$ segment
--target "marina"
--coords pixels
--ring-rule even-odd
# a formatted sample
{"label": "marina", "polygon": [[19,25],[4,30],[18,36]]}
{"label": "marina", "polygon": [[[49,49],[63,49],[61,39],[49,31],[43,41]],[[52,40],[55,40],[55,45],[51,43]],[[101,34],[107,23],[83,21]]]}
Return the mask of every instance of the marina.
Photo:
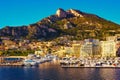
{"label": "marina", "polygon": [[14,56],[10,57],[12,56],[8,57],[9,56],[5,57],[0,57],[0,66],[23,66],[23,62],[22,62],[24,58],[22,57],[23,58],[19,57],[14,57],[16,56],[12,57]]}
{"label": "marina", "polygon": [[23,63],[2,63],[4,64],[0,64],[0,66],[23,66]]}
{"label": "marina", "polygon": [[65,68],[115,68],[113,69],[117,68],[120,68],[120,66],[84,66],[72,65],[63,65],[60,67]]}
{"label": "marina", "polygon": [[37,56],[33,54],[29,54],[29,55],[25,57],[24,56],[20,57],[22,56],[18,57],[20,56],[12,57],[14,56],[7,57],[9,56],[5,57],[0,57],[0,66],[38,66],[43,63],[49,62],[55,59],[57,57],[55,57],[51,55],[47,55],[44,57],[37,57]]}
{"label": "marina", "polygon": [[33,54],[28,55],[26,58],[15,58],[11,57],[13,58],[9,57],[9,58],[7,57],[1,58],[0,66],[38,66],[44,63],[49,62],[53,62],[54,60],[56,61],[57,59],[57,63],[61,66],[59,67],[66,68],[120,68],[120,60],[119,56],[118,58],[89,58],[91,57],[87,58],[83,58],[69,57],[64,57],[61,59],[54,57],[56,56],[51,55],[47,55],[44,57],[37,57]]}
{"label": "marina", "polygon": [[120,68],[120,58],[107,58],[109,59],[105,58],[96,59],[92,58],[94,59],[88,58],[83,59],[79,58],[62,58],[64,59],[60,60],[60,66],[63,68]]}
{"label": "marina", "polygon": [[113,69],[115,68],[61,68],[61,67],[57,61],[56,62],[50,61],[52,62],[48,62],[41,64],[37,67],[25,67],[27,66],[19,67],[14,67],[10,66],[0,67],[0,80],[119,80],[120,78],[120,69],[118,68]]}
{"label": "marina", "polygon": [[74,0],[56,0],[52,1],[48,0],[0,0],[0,80],[120,80],[120,14],[120,0]]}

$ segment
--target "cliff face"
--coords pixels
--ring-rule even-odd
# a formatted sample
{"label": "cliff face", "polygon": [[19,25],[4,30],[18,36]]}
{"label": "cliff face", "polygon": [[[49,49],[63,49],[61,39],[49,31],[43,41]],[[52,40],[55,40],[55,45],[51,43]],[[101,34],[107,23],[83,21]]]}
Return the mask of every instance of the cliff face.
{"label": "cliff face", "polygon": [[18,38],[23,36],[24,37],[28,34],[28,30],[26,26],[18,27],[10,27],[8,26],[0,30],[0,36],[9,37],[14,37]]}
{"label": "cliff face", "polygon": [[74,36],[74,39],[94,38],[98,38],[103,39],[105,35],[106,36],[109,36],[114,35],[120,33],[120,27],[119,25],[114,23],[110,21],[108,21],[104,19],[93,14],[90,14],[82,12],[78,10],[72,9],[66,11],[60,8],[56,11],[56,14],[45,18],[38,22],[33,24],[31,24],[28,26],[20,26],[12,27],[8,26],[2,29],[0,29],[0,36],[3,37],[7,37],[14,38],[14,39],[18,38],[37,39],[43,39],[47,40],[56,38],[63,35],[67,35]]}
{"label": "cliff face", "polygon": [[6,27],[0,30],[0,36],[5,37],[15,38],[20,39],[20,38],[35,39],[39,39],[43,38],[46,39],[50,39],[56,37],[58,34],[56,30],[55,29],[49,28],[48,27],[44,25],[40,25],[40,26],[36,24],[28,26],[16,27]]}

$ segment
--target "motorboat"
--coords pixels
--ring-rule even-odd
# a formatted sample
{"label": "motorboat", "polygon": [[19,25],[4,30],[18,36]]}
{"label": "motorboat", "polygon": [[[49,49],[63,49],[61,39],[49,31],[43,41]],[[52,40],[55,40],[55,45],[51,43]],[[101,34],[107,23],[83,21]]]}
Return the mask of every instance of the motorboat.
{"label": "motorboat", "polygon": [[26,59],[23,61],[23,65],[28,66],[36,66],[37,64],[37,62],[31,59]]}

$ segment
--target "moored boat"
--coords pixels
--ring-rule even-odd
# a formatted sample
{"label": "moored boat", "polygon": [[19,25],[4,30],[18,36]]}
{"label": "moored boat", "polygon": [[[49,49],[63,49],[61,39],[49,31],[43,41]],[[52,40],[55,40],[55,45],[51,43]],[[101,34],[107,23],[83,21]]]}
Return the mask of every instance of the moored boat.
{"label": "moored boat", "polygon": [[24,66],[36,66],[37,64],[37,62],[31,59],[25,59],[23,63]]}
{"label": "moored boat", "polygon": [[[104,59],[72,59],[72,60],[70,59],[63,58],[60,63],[61,65],[61,67],[66,68],[75,68],[73,67],[78,68],[76,67],[80,68],[78,67],[82,68],[80,67],[85,68],[120,68],[120,59],[106,59],[108,60]],[[71,61],[73,60],[74,60],[75,61]]]}

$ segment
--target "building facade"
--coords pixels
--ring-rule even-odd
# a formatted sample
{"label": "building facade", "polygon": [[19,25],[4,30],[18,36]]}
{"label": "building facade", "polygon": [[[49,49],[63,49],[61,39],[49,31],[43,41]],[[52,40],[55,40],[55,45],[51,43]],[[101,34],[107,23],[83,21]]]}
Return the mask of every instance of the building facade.
{"label": "building facade", "polygon": [[114,41],[101,41],[101,53],[102,57],[115,57],[116,55],[116,42]]}
{"label": "building facade", "polygon": [[93,57],[99,55],[100,55],[100,43],[98,39],[86,39],[85,38],[84,43],[81,47],[80,53],[81,57]]}

